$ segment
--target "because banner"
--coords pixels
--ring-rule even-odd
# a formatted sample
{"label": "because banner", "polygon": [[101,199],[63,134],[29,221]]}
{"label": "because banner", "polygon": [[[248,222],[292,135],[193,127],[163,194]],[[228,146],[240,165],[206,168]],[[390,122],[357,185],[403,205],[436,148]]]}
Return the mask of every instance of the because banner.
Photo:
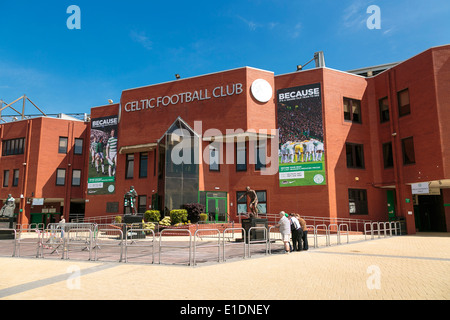
{"label": "because banner", "polygon": [[279,179],[280,187],[285,187],[319,185],[326,185],[325,159],[322,104],[321,89],[321,83],[277,90],[277,108],[278,126],[280,134],[279,159]]}
{"label": "because banner", "polygon": [[113,116],[91,119],[90,153],[89,157],[90,163],[88,177],[88,194],[94,195],[115,194],[115,179],[117,164],[117,151],[118,141],[117,139],[118,115]]}

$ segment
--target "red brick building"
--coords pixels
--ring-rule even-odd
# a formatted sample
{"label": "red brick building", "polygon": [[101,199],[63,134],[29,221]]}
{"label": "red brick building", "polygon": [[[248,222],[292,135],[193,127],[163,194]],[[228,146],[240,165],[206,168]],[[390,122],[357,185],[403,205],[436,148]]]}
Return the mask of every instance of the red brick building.
{"label": "red brick building", "polygon": [[0,125],[0,136],[2,143],[2,152],[0,158],[0,174],[1,184],[0,199],[6,200],[8,193],[16,199],[16,212],[19,224],[58,222],[62,213],[68,218],[73,213],[83,213],[84,209],[85,190],[86,144],[89,139],[87,125],[84,121],[69,120],[47,117],[21,120]]}
{"label": "red brick building", "polygon": [[[246,197],[240,198],[248,185],[258,192],[260,212],[297,212],[303,215],[385,221],[392,217],[405,218],[408,233],[419,231],[448,231],[450,226],[450,129],[446,125],[450,119],[450,45],[430,49],[383,71],[363,76],[323,67],[281,75],[271,72],[247,67],[122,91],[121,103],[91,108],[91,124],[65,124],[66,135],[47,137],[47,127],[35,125],[33,130],[42,130],[38,135],[57,144],[59,136],[69,136],[69,145],[74,145],[76,139],[83,139],[83,155],[41,154],[48,150],[35,150],[39,156],[34,169],[23,166],[25,154],[19,157],[1,156],[2,168],[29,170],[25,198],[44,198],[59,199],[54,203],[85,201],[85,217],[119,214],[124,212],[124,195],[133,185],[138,193],[137,207],[141,213],[151,208],[161,211],[175,209],[186,203],[199,202],[206,206],[212,220],[236,220],[239,212],[249,211]],[[75,166],[83,169],[81,186],[60,188],[51,182],[57,168],[66,168],[67,180]],[[24,120],[23,129],[7,129],[20,123],[1,125],[2,141],[19,137],[27,137],[28,122]],[[3,199],[15,190],[3,187],[0,194]],[[30,209],[24,204],[24,219],[30,220]],[[64,214],[69,216],[70,208],[64,204]],[[307,146],[312,144],[315,149],[309,154]],[[36,170],[36,178],[31,178],[32,170]]]}

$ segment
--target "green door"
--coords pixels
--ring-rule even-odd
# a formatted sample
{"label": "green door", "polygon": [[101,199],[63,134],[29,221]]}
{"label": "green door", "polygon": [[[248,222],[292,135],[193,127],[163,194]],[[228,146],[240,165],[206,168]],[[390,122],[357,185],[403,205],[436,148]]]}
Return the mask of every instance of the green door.
{"label": "green door", "polygon": [[388,215],[389,221],[393,221],[396,219],[395,200],[395,190],[387,190],[387,197]]}
{"label": "green door", "polygon": [[207,195],[206,202],[206,211],[209,215],[209,221],[222,222],[226,222],[227,220],[227,198],[221,197],[208,197]]}

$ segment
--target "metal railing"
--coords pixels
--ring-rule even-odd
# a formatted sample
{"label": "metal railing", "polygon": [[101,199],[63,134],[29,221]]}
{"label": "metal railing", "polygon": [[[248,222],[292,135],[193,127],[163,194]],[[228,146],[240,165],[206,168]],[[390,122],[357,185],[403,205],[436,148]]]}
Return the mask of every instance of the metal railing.
{"label": "metal railing", "polygon": [[[222,229],[211,226],[207,229],[197,229],[194,234],[188,229],[166,228],[158,234],[152,230],[139,228],[134,226],[118,225],[112,228],[110,224],[101,225],[85,223],[76,224],[72,223],[66,224],[52,224],[47,228],[43,230],[34,226],[23,225],[17,229],[0,229],[10,234],[11,240],[0,240],[0,256],[23,257],[51,258],[122,262],[155,263],[155,251],[158,250],[158,263],[162,264],[166,257],[172,257],[177,256],[178,261],[185,256],[183,251],[187,250],[188,256],[184,261],[190,266],[198,266],[199,256],[199,250],[202,250],[202,261],[214,261],[218,263],[227,261],[232,247],[234,258],[251,258],[257,245],[263,245],[264,249],[259,249],[258,254],[271,254],[278,250],[283,250],[284,246],[275,248],[275,243],[282,240],[277,226],[263,227],[254,227],[247,229],[235,227]],[[334,244],[350,243],[350,225],[343,224],[329,224],[307,225],[308,232],[307,236],[308,242],[313,241],[309,246],[317,248]],[[364,240],[401,235],[401,225],[399,221],[389,222],[365,222],[363,232]],[[234,241],[230,241],[229,234],[233,234]],[[233,249],[240,245],[243,251]],[[336,241],[332,241],[331,237],[336,237]]]}

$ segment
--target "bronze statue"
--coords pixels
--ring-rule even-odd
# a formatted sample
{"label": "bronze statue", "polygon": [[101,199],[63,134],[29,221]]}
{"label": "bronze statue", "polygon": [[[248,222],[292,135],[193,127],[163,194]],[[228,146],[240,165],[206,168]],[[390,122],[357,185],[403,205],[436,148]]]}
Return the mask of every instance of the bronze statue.
{"label": "bronze statue", "polygon": [[6,217],[10,218],[14,217],[14,211],[16,206],[15,204],[15,200],[10,193],[8,196],[4,205],[0,210],[0,217]]}
{"label": "bronze statue", "polygon": [[135,206],[135,202],[137,197],[138,196],[136,191],[132,185],[129,191],[124,195],[124,206],[130,208],[130,213],[134,215],[138,214]]}
{"label": "bronze statue", "polygon": [[248,186],[246,188],[246,192],[238,199],[239,201],[242,197],[246,196],[249,198],[250,202],[249,207],[251,211],[250,216],[250,217],[254,217],[257,218],[258,216],[258,210],[257,206],[258,202],[258,198],[256,192],[253,190]]}

